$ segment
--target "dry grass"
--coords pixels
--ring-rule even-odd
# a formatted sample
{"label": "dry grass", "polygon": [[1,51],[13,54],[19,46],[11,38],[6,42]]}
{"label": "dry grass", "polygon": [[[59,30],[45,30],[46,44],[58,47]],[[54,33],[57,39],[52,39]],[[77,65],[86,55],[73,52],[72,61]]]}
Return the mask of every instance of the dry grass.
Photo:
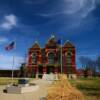
{"label": "dry grass", "polygon": [[75,88],[71,86],[67,79],[65,75],[59,75],[59,81],[55,81],[53,85],[52,86],[48,88],[48,94],[46,98],[46,100],[84,100],[83,97],[82,93],[80,92]]}

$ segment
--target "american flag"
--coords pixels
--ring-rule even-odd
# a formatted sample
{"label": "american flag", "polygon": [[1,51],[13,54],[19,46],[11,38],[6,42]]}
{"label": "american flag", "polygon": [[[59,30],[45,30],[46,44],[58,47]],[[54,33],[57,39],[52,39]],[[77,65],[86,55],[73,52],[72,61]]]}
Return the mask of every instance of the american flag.
{"label": "american flag", "polygon": [[61,44],[61,41],[63,40],[59,39],[58,39],[56,43],[59,44]]}
{"label": "american flag", "polygon": [[14,40],[13,42],[12,42],[5,47],[5,50],[9,51],[10,50],[14,48],[15,44]]}

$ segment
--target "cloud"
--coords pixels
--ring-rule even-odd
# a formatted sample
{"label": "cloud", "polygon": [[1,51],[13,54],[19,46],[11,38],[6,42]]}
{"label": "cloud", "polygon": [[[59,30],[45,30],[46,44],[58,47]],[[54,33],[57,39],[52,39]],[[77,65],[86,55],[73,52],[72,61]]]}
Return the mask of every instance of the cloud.
{"label": "cloud", "polygon": [[[66,30],[64,31],[68,30],[70,31],[72,29],[76,29],[80,27],[84,27],[84,22],[88,22],[85,24],[90,24],[88,20],[93,19],[94,19],[93,13],[92,13],[95,9],[97,5],[96,4],[96,0],[60,0],[62,1],[58,0],[58,2],[55,0],[55,2],[52,7],[50,7],[44,11],[36,14],[37,15],[38,15],[45,18],[51,18],[49,19],[51,20],[46,23],[44,23],[47,28],[48,24],[50,27],[50,25],[52,26],[56,24],[57,22],[58,24],[56,26],[60,25],[60,29],[58,26],[58,29],[62,30],[60,31]],[[48,13],[47,11],[48,9]]]}
{"label": "cloud", "polygon": [[[13,64],[13,56],[12,55],[0,54],[0,69],[11,69]],[[14,59],[14,69],[15,69],[19,67],[20,67],[20,65],[24,60],[24,58],[20,56],[15,56]]]}
{"label": "cloud", "polygon": [[[66,10],[66,14],[80,14],[82,16],[83,15],[88,15],[88,13],[95,9],[95,0],[68,0],[64,1],[66,2],[66,7],[63,8]],[[86,17],[87,16],[85,16],[85,17]]]}
{"label": "cloud", "polygon": [[6,30],[10,30],[17,25],[17,19],[15,15],[11,14],[9,15],[5,15],[3,19],[3,21],[0,26],[1,28]]}
{"label": "cloud", "polygon": [[37,14],[44,17],[49,17],[57,15],[67,15],[72,16],[74,13],[74,17],[75,15],[79,16],[80,14],[80,17],[86,17],[89,13],[95,9],[96,3],[95,5],[95,0],[63,0],[59,3],[58,1],[58,5],[57,3],[55,7],[54,5],[54,9],[52,9],[47,13],[43,13]]}
{"label": "cloud", "polygon": [[4,37],[0,37],[0,44],[8,42],[8,38]]}
{"label": "cloud", "polygon": [[96,2],[96,4],[100,4],[100,0],[95,0]]}

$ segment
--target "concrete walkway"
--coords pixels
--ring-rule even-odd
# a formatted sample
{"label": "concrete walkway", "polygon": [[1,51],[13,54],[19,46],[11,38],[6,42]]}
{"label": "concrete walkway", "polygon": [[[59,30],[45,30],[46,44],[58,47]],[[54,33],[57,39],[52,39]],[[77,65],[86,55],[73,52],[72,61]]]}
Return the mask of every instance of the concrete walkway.
{"label": "concrete walkway", "polygon": [[3,93],[3,88],[4,90],[5,86],[0,86],[0,100],[43,100],[39,98],[43,97],[47,95],[47,87],[51,84],[49,82],[41,79],[37,79],[39,80],[35,80],[31,83],[35,83],[39,85],[39,90],[38,90],[34,92],[21,94],[13,94]]}

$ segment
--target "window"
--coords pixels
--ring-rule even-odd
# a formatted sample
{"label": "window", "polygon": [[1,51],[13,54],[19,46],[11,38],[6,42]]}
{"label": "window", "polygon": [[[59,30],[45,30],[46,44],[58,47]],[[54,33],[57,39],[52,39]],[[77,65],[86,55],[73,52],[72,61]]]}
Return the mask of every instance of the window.
{"label": "window", "polygon": [[32,56],[32,63],[35,64],[37,63],[37,53],[33,53]]}
{"label": "window", "polygon": [[71,51],[69,49],[66,54],[66,59],[68,64],[71,64]]}
{"label": "window", "polygon": [[54,64],[54,52],[53,54],[52,52],[48,54],[48,63],[50,64]]}
{"label": "window", "polygon": [[45,63],[46,59],[46,55],[44,50],[42,50],[42,63]]}

